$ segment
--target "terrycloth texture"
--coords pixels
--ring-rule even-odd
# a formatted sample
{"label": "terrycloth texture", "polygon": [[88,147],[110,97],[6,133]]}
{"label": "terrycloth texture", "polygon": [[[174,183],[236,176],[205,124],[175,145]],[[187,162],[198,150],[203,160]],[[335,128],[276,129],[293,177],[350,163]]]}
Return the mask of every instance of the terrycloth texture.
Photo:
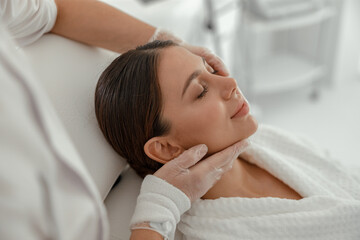
{"label": "terrycloth texture", "polygon": [[176,224],[180,221],[180,216],[190,208],[190,200],[185,193],[163,180],[153,175],[147,175],[144,180],[141,187],[140,193],[137,200],[137,204],[130,225],[130,229],[140,228],[134,225],[145,222],[150,222],[150,226],[159,233],[164,236],[165,240],[174,238],[176,228]]}
{"label": "terrycloth texture", "polygon": [[358,175],[352,175],[341,163],[331,159],[326,153],[307,141],[297,138],[277,129],[266,126],[260,126],[257,132],[252,138],[252,145],[242,156],[248,161],[266,170],[299,193],[304,199],[294,200],[268,197],[260,198],[221,198],[214,200],[199,200],[193,204],[191,209],[183,215],[178,226],[177,239],[214,239],[218,240],[235,239],[272,239],[276,240],[283,239],[339,239],[343,240],[352,239],[360,239],[360,171],[357,171]]}

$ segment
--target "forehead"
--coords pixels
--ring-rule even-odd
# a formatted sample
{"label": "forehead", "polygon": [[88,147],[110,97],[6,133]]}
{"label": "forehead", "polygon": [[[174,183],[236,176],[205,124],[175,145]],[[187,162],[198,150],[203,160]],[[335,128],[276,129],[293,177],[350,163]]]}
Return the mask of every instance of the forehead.
{"label": "forehead", "polygon": [[184,48],[176,46],[163,49],[160,53],[160,55],[157,72],[158,72],[158,78],[159,82],[163,95],[170,91],[174,93],[175,87],[180,92],[188,76],[196,70],[201,66],[202,60],[199,56],[193,54]]}
{"label": "forehead", "polygon": [[160,54],[159,64],[160,68],[160,70],[164,70],[168,69],[170,71],[174,71],[180,69],[178,68],[186,67],[190,67],[200,59],[199,56],[193,54],[185,48],[177,46],[172,46],[174,47],[169,47],[162,50]]}

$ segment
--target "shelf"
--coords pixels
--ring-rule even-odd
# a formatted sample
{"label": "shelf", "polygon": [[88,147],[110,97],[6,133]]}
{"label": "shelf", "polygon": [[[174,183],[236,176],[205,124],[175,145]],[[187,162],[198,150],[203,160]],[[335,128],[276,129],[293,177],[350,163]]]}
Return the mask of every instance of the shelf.
{"label": "shelf", "polygon": [[292,90],[306,85],[320,78],[324,75],[325,71],[324,67],[318,64],[314,64],[308,59],[299,57],[299,56],[288,54],[278,54],[262,60],[255,64],[253,70],[254,74],[254,78],[252,82],[252,89],[255,94],[260,94],[273,93]]}
{"label": "shelf", "polygon": [[267,19],[261,19],[256,17],[249,14],[246,15],[246,19],[250,25],[249,28],[253,31],[257,32],[270,31],[275,31],[290,30],[296,28],[306,27],[307,26],[316,24],[321,22],[330,18],[335,14],[333,10],[329,7],[306,14],[290,17],[286,17],[278,19],[271,20]]}

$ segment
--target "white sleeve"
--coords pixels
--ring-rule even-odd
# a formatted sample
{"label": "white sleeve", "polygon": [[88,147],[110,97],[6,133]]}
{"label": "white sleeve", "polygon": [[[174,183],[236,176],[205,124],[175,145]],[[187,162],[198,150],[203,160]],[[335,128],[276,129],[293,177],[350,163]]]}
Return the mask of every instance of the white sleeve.
{"label": "white sleeve", "polygon": [[[130,229],[150,229],[155,231],[162,235],[165,240],[174,239],[174,236],[177,224],[180,220],[181,215],[185,212],[190,209],[191,204],[190,200],[185,193],[163,180],[153,175],[147,175],[142,184],[136,207],[130,223]],[[149,223],[149,227],[142,225],[142,223]]]}
{"label": "white sleeve", "polygon": [[7,28],[18,45],[23,46],[27,45],[32,43],[38,39],[44,34],[50,31],[53,27],[55,23],[57,14],[57,8],[55,2],[52,0],[0,0],[0,13],[1,19],[3,23]]}

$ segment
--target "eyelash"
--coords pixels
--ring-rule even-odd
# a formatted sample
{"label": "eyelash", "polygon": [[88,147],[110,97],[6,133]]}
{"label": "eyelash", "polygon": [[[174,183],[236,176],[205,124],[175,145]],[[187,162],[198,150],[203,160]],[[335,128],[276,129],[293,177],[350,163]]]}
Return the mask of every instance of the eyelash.
{"label": "eyelash", "polygon": [[[203,86],[204,89],[201,93],[197,98],[197,99],[201,99],[201,98],[205,97],[206,93],[207,95],[208,90],[208,86],[206,85]],[[211,74],[215,74],[219,71],[213,70],[215,71],[211,72]]]}
{"label": "eyelash", "polygon": [[197,98],[197,99],[201,99],[201,98],[205,97],[206,93],[207,95],[208,90],[208,86],[204,85],[203,87],[204,89],[201,93]]}

